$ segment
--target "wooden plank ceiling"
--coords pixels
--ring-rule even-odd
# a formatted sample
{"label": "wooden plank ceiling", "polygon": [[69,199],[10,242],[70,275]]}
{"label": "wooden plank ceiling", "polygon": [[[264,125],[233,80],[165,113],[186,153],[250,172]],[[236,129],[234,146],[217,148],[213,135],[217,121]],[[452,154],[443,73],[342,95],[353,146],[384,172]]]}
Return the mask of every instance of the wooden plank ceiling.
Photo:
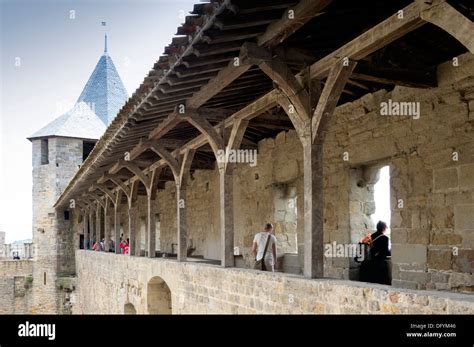
{"label": "wooden plank ceiling", "polygon": [[[238,54],[244,42],[257,42],[272,24],[281,19],[289,7],[299,4],[299,0],[228,0],[196,4],[183,25],[178,28],[177,33],[140,86],[119,113],[73,180],[75,192],[85,191],[115,163],[142,140],[173,111],[177,104],[184,103],[227,66]],[[370,55],[358,64],[343,92],[339,104],[352,101],[381,88],[392,89],[396,84],[417,87],[430,87],[436,85],[435,67],[440,63],[466,51],[464,47],[442,30],[428,24]],[[377,0],[333,0],[294,33],[290,32],[282,43],[274,39],[265,45],[276,51],[283,48],[287,53],[283,58],[295,74],[302,71],[312,64],[412,2],[408,0],[381,1]],[[253,66],[205,103],[201,107],[230,111],[208,117],[213,126],[223,120],[225,116],[247,105],[274,88],[272,80],[259,70],[258,66]],[[287,116],[277,107],[251,121],[244,137],[242,148],[255,148],[261,139],[273,136],[281,131],[293,128]],[[198,135],[198,130],[186,122],[179,124],[162,138],[167,149],[174,150]],[[209,146],[204,144],[196,153],[191,169],[213,169],[214,157]],[[454,1],[457,9],[472,19],[474,12],[472,0]],[[140,156],[139,166],[144,167],[161,158],[148,150]],[[164,169],[159,187],[163,187],[165,181],[174,179],[169,169]],[[119,173],[125,179],[133,175],[125,169]]]}

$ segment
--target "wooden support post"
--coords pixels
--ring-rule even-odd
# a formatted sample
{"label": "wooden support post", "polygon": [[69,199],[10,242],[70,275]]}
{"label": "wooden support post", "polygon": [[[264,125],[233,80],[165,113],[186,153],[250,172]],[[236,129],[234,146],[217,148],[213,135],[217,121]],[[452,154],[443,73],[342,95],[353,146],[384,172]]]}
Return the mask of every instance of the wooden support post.
{"label": "wooden support post", "polygon": [[[233,193],[233,173],[235,166],[235,162],[230,162],[227,154],[222,158],[217,158],[218,160],[220,179],[219,183],[220,203],[220,219],[221,241],[221,266],[226,267],[232,267],[235,265],[234,260],[234,216]],[[236,120],[232,128],[228,143],[227,150],[239,150],[244,134],[249,122],[246,120]],[[219,162],[219,160],[223,160],[223,162]]]}
{"label": "wooden support post", "polygon": [[220,181],[219,185],[220,195],[220,218],[221,240],[221,266],[226,267],[234,267],[234,247],[233,202],[233,173],[227,174],[224,169],[220,169]]}
{"label": "wooden support post", "polygon": [[147,246],[146,248],[149,258],[154,258],[156,255],[156,220],[154,211],[153,206],[154,200],[152,197],[151,191],[147,195]]}
{"label": "wooden support post", "polygon": [[189,173],[195,153],[195,149],[190,149],[181,157],[181,164],[178,171],[176,169],[172,172],[176,172],[175,177],[176,186],[177,208],[177,228],[178,236],[177,234],[178,244],[178,261],[187,261],[187,221],[186,198],[186,190],[189,178]]}
{"label": "wooden support post", "polygon": [[94,209],[93,205],[91,205],[89,213],[90,235],[90,249],[92,250],[95,242],[96,236],[95,232],[94,213]]}
{"label": "wooden support post", "polygon": [[96,233],[97,251],[100,251],[101,235],[101,206],[98,202],[97,204],[96,215]]}
{"label": "wooden support post", "polygon": [[106,197],[104,212],[104,251],[108,253],[110,246],[110,231],[111,229],[109,211],[110,213],[110,200]]}
{"label": "wooden support post", "polygon": [[[136,254],[136,221],[137,223],[136,216],[136,212],[132,204],[131,199],[132,198],[129,198],[128,207],[128,219],[129,241],[129,255],[131,256],[135,256]],[[138,256],[140,255],[139,253]]]}
{"label": "wooden support post", "polygon": [[83,249],[86,250],[88,249],[89,239],[89,224],[88,220],[89,218],[87,209],[84,209],[83,212],[83,235],[84,233],[83,242]]}
{"label": "wooden support post", "polygon": [[310,136],[302,139],[303,150],[304,176],[304,260],[303,272],[304,276],[310,278],[323,277],[324,248],[323,241],[324,232],[323,229],[323,213],[324,205],[323,182],[323,144],[318,142],[315,145],[312,141]]}
{"label": "wooden support post", "polygon": [[[114,206],[114,233],[115,237],[114,251],[116,254],[120,254],[120,218],[119,209],[120,203],[117,202]],[[119,194],[118,191],[117,194]]]}
{"label": "wooden support post", "polygon": [[286,65],[278,58],[271,61],[263,61],[259,64],[260,68],[278,84],[282,91],[282,95],[279,102],[285,110],[294,125],[303,146],[304,180],[304,253],[303,271],[305,276],[309,278],[323,277],[324,273],[323,214],[324,207],[323,200],[324,193],[323,189],[322,156],[322,143],[313,144],[311,133],[311,122],[310,111],[312,102],[309,94],[291,73]]}
{"label": "wooden support post", "polygon": [[186,209],[186,190],[178,185],[176,185],[177,211],[177,233],[178,231],[177,240],[178,244],[177,259],[179,261],[187,261],[187,232]]}

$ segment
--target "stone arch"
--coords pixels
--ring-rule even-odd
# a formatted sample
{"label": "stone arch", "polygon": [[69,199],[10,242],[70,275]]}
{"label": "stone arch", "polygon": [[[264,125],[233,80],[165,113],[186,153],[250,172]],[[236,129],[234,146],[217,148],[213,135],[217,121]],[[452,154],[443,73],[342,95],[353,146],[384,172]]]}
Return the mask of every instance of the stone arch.
{"label": "stone arch", "polygon": [[151,278],[147,286],[147,309],[149,314],[172,314],[172,309],[171,292],[169,287],[165,281],[159,276],[154,276],[156,277]]}
{"label": "stone arch", "polygon": [[137,314],[137,312],[134,305],[131,303],[126,303],[124,306],[124,314],[127,315],[133,315]]}

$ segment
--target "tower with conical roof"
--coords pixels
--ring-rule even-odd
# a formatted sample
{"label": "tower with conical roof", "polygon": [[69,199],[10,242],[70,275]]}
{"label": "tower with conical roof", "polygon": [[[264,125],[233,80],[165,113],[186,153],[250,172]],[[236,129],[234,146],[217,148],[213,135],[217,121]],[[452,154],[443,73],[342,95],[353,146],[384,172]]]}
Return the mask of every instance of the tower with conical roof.
{"label": "tower with conical roof", "polygon": [[67,297],[61,289],[66,278],[74,273],[74,249],[79,240],[77,235],[72,235],[69,231],[69,215],[67,211],[58,212],[53,205],[93,148],[95,144],[126,101],[127,93],[112,60],[107,51],[107,37],[106,35],[104,51],[76,103],[72,109],[57,118],[36,132],[28,138],[32,143],[33,189],[33,240],[35,247],[35,260],[33,268],[33,301],[31,305],[31,313],[60,313],[65,312]]}

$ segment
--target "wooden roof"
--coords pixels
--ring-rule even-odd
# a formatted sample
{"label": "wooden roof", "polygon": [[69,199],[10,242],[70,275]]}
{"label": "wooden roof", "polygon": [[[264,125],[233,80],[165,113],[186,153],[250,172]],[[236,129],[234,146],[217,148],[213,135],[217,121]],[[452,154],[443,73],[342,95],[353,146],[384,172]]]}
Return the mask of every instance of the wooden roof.
{"label": "wooden roof", "polygon": [[[212,125],[219,124],[232,114],[250,105],[274,90],[275,86],[271,79],[256,66],[230,69],[235,58],[242,54],[242,47],[247,41],[270,49],[284,59],[293,74],[304,74],[314,64],[411,3],[407,0],[380,1],[376,0],[226,0],[196,4],[177,33],[140,86],[120,111],[56,204],[62,204],[74,195],[84,192],[121,158],[141,141],[148,139],[150,133],[166,120],[179,103],[203,109]],[[355,100],[366,94],[382,88],[389,89],[398,84],[416,87],[436,86],[436,66],[467,50],[447,33],[428,23],[419,28],[361,59],[343,92],[338,104]],[[256,148],[257,141],[293,127],[287,116],[273,103],[261,109],[262,115],[251,120],[244,136],[242,148]],[[176,124],[161,139],[168,150],[175,151],[188,142],[196,139],[200,132],[188,122]],[[205,142],[197,151],[190,170],[214,168],[214,154]],[[474,6],[470,0],[455,1],[456,8],[471,19],[474,17]],[[161,158],[150,150],[140,156],[139,164],[142,169]],[[164,169],[161,178],[162,182],[174,179],[169,169]],[[292,22],[287,19],[288,9],[294,9],[299,19]],[[134,175],[124,169],[120,174],[126,179]]]}

